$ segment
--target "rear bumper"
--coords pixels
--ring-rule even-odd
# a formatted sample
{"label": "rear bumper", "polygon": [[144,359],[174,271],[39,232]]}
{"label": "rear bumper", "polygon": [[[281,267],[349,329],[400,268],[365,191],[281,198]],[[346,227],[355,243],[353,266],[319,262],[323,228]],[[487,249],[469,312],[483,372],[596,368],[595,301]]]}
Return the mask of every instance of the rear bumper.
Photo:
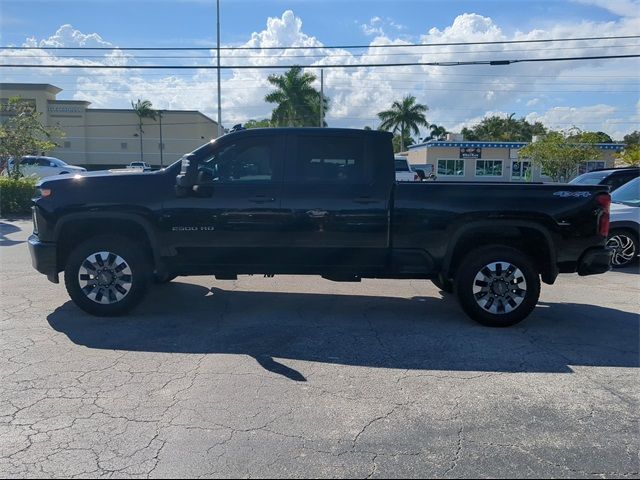
{"label": "rear bumper", "polygon": [[46,275],[48,279],[54,283],[59,283],[58,277],[57,260],[57,246],[55,243],[43,242],[35,235],[31,235],[28,240],[28,244],[32,262],[32,265],[37,271]]}
{"label": "rear bumper", "polygon": [[582,276],[605,273],[611,269],[611,262],[613,250],[607,247],[597,247],[588,250],[583,254],[579,262],[577,271],[580,276]]}

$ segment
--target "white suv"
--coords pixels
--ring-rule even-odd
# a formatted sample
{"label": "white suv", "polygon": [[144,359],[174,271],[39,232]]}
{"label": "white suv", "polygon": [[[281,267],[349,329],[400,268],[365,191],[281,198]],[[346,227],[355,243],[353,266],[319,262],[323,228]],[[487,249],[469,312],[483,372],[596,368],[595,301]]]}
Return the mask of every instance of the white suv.
{"label": "white suv", "polygon": [[629,265],[637,259],[639,252],[638,246],[640,233],[640,177],[638,177],[612,192],[612,203],[610,211],[610,231],[607,246],[612,247],[614,251],[612,262],[613,267],[623,267]]}
{"label": "white suv", "polygon": [[[25,176],[34,176],[40,178],[54,175],[67,174],[73,174],[87,171],[85,168],[76,166],[69,165],[65,162],[55,157],[39,156],[24,156],[20,162],[20,171]],[[9,160],[9,169],[13,169],[13,160]]]}

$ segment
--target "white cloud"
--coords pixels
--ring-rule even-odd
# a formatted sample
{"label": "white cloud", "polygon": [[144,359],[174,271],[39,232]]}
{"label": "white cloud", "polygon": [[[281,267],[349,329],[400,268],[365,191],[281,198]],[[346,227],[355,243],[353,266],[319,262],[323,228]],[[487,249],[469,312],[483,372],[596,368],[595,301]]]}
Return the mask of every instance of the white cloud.
{"label": "white cloud", "polygon": [[70,24],[63,25],[51,36],[38,42],[33,37],[26,42],[32,46],[47,47],[110,47],[114,45],[109,42],[104,41],[98,33],[84,34],[78,30],[74,29]]}
{"label": "white cloud", "polygon": [[360,25],[361,29],[366,36],[386,36],[385,32],[389,30],[401,31],[406,30],[407,27],[398,23],[392,18],[387,16],[385,20],[378,16],[374,16],[366,23]]}
{"label": "white cloud", "polygon": [[[516,115],[548,122],[552,128],[567,128],[574,124],[605,131],[617,138],[634,129],[640,116],[636,72],[639,63],[628,60],[518,64],[509,66],[433,67],[416,65],[390,68],[371,68],[359,66],[367,63],[449,61],[472,59],[528,58],[619,53],[610,42],[569,42],[565,44],[486,45],[410,48],[390,19],[373,17],[365,25],[378,30],[370,43],[372,47],[357,55],[348,51],[313,48],[256,51],[238,50],[225,52],[223,64],[267,66],[301,64],[317,75],[322,65],[340,63],[356,66],[349,69],[325,69],[325,92],[332,100],[327,122],[333,126],[378,126],[377,112],[388,108],[393,101],[410,94],[429,106],[428,120],[455,132],[493,113],[504,115],[515,111]],[[96,70],[74,71],[63,68],[66,63],[81,63],[89,67],[97,64],[134,65],[144,62],[123,51],[96,33],[86,34],[64,24],[50,38],[28,39],[26,44],[32,46],[105,46],[114,48],[95,58],[63,58],[45,49],[17,53],[6,51],[0,53],[14,56],[12,63],[48,63],[60,65],[59,69],[39,70],[14,69],[5,76],[5,81],[46,81],[64,87],[63,95],[91,101],[94,107],[128,108],[131,99],[148,98],[158,108],[198,109],[216,119],[217,110],[215,70],[170,72],[154,71]],[[490,18],[472,12],[457,16],[450,25],[441,29],[425,27],[418,39],[422,43],[467,42],[635,34],[638,30],[637,20],[627,17],[611,22],[559,22],[545,30],[539,29],[508,35]],[[223,71],[222,94],[223,124],[228,125],[269,116],[273,106],[264,102],[264,97],[272,88],[267,80],[268,74],[283,70],[236,69]],[[251,35],[243,45],[250,47],[324,47],[320,40],[304,32],[302,19],[288,9],[281,16],[268,18],[264,29]],[[609,105],[607,93],[623,92],[630,97],[626,108]],[[586,98],[593,103],[592,107],[575,107],[573,103],[584,104]],[[200,63],[214,64],[214,53]],[[603,100],[592,101],[599,94]]]}
{"label": "white cloud", "polygon": [[584,4],[597,6],[617,15],[625,17],[631,17],[631,18],[640,16],[640,1],[628,0],[573,0],[574,2]]}
{"label": "white cloud", "polygon": [[526,119],[531,122],[539,121],[549,128],[556,130],[567,130],[572,127],[576,127],[582,130],[590,130],[603,131],[610,134],[614,138],[620,139],[624,135],[625,129],[620,128],[624,120],[617,108],[611,105],[603,104],[598,104],[589,106],[577,107],[559,106],[550,109],[543,113],[533,112],[527,115]]}

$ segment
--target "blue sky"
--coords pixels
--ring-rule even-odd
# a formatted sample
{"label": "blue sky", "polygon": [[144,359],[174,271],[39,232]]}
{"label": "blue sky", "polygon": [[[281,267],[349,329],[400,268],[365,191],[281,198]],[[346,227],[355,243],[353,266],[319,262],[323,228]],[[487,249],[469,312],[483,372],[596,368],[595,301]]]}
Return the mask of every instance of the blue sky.
{"label": "blue sky", "polygon": [[[453,1],[221,0],[222,38],[223,45],[321,45],[494,40],[636,34],[640,33],[640,6],[637,0],[525,1]],[[573,125],[592,130],[604,130],[616,138],[639,127],[639,61],[630,60],[496,67],[369,69],[325,71],[327,92],[334,102],[329,115],[330,125],[359,127],[376,124],[376,112],[388,107],[391,101],[411,93],[430,107],[429,120],[455,130],[481,119],[484,115],[511,113],[544,122],[554,128],[568,128]],[[181,46],[209,46],[215,43],[215,2],[206,0],[162,1],[63,1],[2,0],[0,7],[0,44],[5,45],[32,45]],[[59,98],[89,99],[95,107],[126,107],[131,99],[143,96],[161,108],[197,108],[213,116],[216,110],[215,77],[213,71],[172,71],[138,72],[3,69],[3,81],[49,82],[64,89]],[[371,49],[369,60],[456,59],[582,55],[606,53],[638,53],[639,39],[614,42],[570,45],[572,50],[547,50],[537,45],[522,46],[512,53],[484,47],[465,54],[459,49],[420,50],[424,56],[414,54],[416,50]],[[225,124],[269,116],[270,108],[262,99],[269,90],[266,75],[278,71],[225,71],[223,86],[223,120]],[[311,67],[329,61],[364,61],[345,52],[320,51],[327,57],[295,60]],[[12,62],[66,63],[76,60],[60,58],[69,52],[53,54],[42,51],[32,58],[12,58]],[[156,59],[133,59],[116,50],[110,55],[87,62],[153,63]],[[237,57],[232,62],[265,62],[264,58],[248,59]],[[212,60],[202,58],[177,60],[183,63]],[[275,64],[291,64],[292,59],[274,59]],[[2,62],[7,60],[8,51],[2,51]]]}

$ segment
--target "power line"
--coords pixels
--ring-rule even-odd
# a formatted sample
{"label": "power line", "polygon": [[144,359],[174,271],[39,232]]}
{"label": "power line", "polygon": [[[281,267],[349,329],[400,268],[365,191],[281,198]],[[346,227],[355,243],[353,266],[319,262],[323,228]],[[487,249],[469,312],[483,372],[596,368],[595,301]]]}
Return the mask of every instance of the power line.
{"label": "power line", "polygon": [[[255,46],[220,47],[220,50],[265,50],[340,49],[391,48],[455,46],[470,45],[524,44],[529,43],[545,43],[579,41],[609,40],[630,39],[640,38],[640,34],[623,36],[578,37],[574,38],[540,39],[509,40],[495,41],[463,42],[429,43],[403,44],[345,45],[323,46]],[[71,47],[49,46],[23,46],[19,47],[11,46],[5,46],[0,48],[18,50],[93,50],[98,51],[111,50],[134,51],[204,51],[215,50],[216,46],[206,47]]]}
{"label": "power line", "polygon": [[[519,63],[540,62],[571,61],[599,60],[610,59],[639,58],[640,54],[629,54],[625,55],[607,55],[566,57],[527,59],[513,59],[462,61],[430,62],[406,62],[384,63],[348,64],[317,64],[305,67],[310,68],[367,68],[390,67],[419,66],[458,66],[481,65],[501,66]],[[191,69],[211,70],[222,69],[289,69],[301,65],[223,65],[219,66],[211,65],[140,65],[136,66],[126,65],[110,65],[44,64],[0,64],[4,68],[49,68],[72,69],[122,69],[126,70],[149,69],[174,69],[178,70]]]}
{"label": "power line", "polygon": [[[413,56],[426,54],[422,52],[380,53],[375,53],[364,52],[360,53],[331,53],[327,54],[323,53],[314,54],[292,55],[287,54],[272,58],[337,58],[346,57],[350,58],[359,57],[402,56]],[[638,44],[628,44],[624,45],[609,45],[565,47],[546,48],[495,50],[484,50],[480,53],[501,53],[524,52],[537,52],[592,49],[635,48],[640,47]],[[211,51],[212,56],[198,55],[138,55],[127,57],[129,59],[199,59],[217,58]],[[71,55],[56,55],[55,58],[105,59],[105,55],[92,55],[75,54]],[[52,58],[52,55],[17,55],[9,53],[0,53],[0,57],[13,58]],[[473,51],[459,51],[432,52],[428,53],[430,55],[471,54],[476,54],[481,52]],[[264,59],[266,58],[258,55],[234,55],[231,57],[221,57],[228,59]]]}
{"label": "power line", "polygon": [[[577,79],[585,78],[606,79],[608,85],[612,79],[612,74],[608,73],[603,75],[570,75],[558,74],[554,75],[534,74],[521,74],[509,73],[508,78],[553,78],[558,80]],[[454,73],[438,72],[437,76],[473,78],[474,77],[501,77],[506,75],[498,72],[488,73],[467,72],[461,73]],[[415,73],[403,72],[384,72],[384,80],[389,79],[393,81],[401,82],[403,80],[397,79],[393,77],[415,77]],[[229,75],[224,80],[232,80],[235,82],[257,82],[258,80],[251,78],[235,78],[232,72],[225,72]],[[85,74],[81,72],[74,72],[70,73],[55,73],[56,77],[72,77],[76,79],[83,78]],[[139,72],[140,77],[166,77],[167,73],[145,72]],[[625,75],[615,74],[615,79],[627,79],[637,81],[638,75]],[[33,78],[34,74],[30,72],[20,73],[19,72],[10,74],[15,77],[26,77]],[[173,72],[169,75],[174,76],[192,77],[192,73],[178,72]],[[56,82],[56,84],[66,84],[63,82]],[[306,66],[307,70],[314,67]],[[444,80],[434,80],[436,81],[444,82]],[[102,75],[109,75],[106,72]],[[429,81],[434,79],[429,77]]]}

